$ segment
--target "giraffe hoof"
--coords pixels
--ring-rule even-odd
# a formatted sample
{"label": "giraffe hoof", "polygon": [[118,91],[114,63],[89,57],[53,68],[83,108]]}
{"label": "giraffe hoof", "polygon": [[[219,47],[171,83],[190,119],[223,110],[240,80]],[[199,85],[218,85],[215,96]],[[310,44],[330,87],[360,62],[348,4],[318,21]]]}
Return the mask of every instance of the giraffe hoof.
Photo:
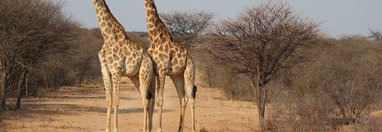
{"label": "giraffe hoof", "polygon": [[158,132],[162,132],[162,130],[163,129],[159,128],[155,131]]}

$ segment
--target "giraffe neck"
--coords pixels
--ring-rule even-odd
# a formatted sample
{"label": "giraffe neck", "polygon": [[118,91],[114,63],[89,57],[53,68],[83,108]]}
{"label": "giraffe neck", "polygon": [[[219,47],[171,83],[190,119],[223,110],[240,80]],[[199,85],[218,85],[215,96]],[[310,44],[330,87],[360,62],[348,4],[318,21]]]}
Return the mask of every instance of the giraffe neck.
{"label": "giraffe neck", "polygon": [[[160,42],[164,43],[167,41],[172,41],[172,38],[167,28],[160,18],[158,14],[157,9],[155,5],[154,0],[144,0],[146,12],[146,18],[148,33],[150,37],[151,41],[156,42]],[[159,39],[161,41],[156,41]],[[153,44],[157,44],[159,43],[155,43]]]}
{"label": "giraffe neck", "polygon": [[129,38],[124,34],[126,33],[123,27],[117,20],[110,11],[107,4],[106,4],[105,0],[93,0],[93,4],[96,11],[97,18],[102,35],[105,40],[112,38],[115,35],[112,35],[118,33],[122,32],[122,33],[127,40],[129,40]]}

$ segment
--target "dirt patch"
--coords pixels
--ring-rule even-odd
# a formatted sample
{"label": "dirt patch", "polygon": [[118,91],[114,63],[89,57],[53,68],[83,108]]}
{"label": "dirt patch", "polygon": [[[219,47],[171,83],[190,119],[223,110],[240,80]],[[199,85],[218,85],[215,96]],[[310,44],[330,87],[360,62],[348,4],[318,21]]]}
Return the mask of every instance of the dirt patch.
{"label": "dirt patch", "polygon": [[[29,98],[23,100],[23,111],[9,111],[3,112],[0,116],[0,131],[53,131],[57,132],[78,131],[87,131],[91,132],[98,131],[104,131],[106,115],[105,100],[104,92],[102,87],[71,87],[60,89],[57,93],[53,93],[46,98]],[[210,132],[219,131],[255,131],[257,127],[257,116],[255,107],[252,103],[246,102],[236,102],[228,100],[223,100],[224,98],[221,92],[215,89],[199,87],[196,100],[196,125],[197,131],[206,131]],[[128,80],[127,83],[123,83],[121,89],[121,97],[119,113],[119,123],[120,131],[142,131],[143,121],[143,110],[142,101],[137,91],[133,88],[131,83]],[[179,119],[179,101],[174,87],[171,80],[166,80],[163,119],[163,131],[177,131]],[[189,108],[186,113],[185,127],[185,131],[190,131],[191,122]],[[157,128],[158,123],[156,111],[154,114],[154,128]]]}

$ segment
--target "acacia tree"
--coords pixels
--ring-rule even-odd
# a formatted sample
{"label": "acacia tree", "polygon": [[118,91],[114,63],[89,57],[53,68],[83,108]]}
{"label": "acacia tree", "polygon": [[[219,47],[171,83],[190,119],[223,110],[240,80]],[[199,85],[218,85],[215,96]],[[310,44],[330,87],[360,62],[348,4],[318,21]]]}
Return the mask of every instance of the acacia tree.
{"label": "acacia tree", "polygon": [[216,30],[212,33],[210,41],[214,44],[209,51],[215,56],[227,64],[231,65],[234,71],[240,74],[245,74],[251,81],[254,91],[258,108],[259,120],[261,129],[264,128],[265,105],[267,97],[267,84],[284,69],[292,66],[300,62],[298,51],[302,48],[315,44],[320,39],[319,35],[318,24],[316,24],[300,17],[294,13],[287,3],[279,3],[265,2],[256,7],[250,8],[243,11],[240,16],[235,19],[225,20],[216,26]]}
{"label": "acacia tree", "polygon": [[378,31],[370,29],[369,28],[370,33],[369,34],[369,38],[371,38],[375,40],[381,40],[382,38],[382,33]]}
{"label": "acacia tree", "polygon": [[205,31],[205,30],[211,23],[212,18],[213,19],[214,15],[213,13],[204,11],[197,11],[193,12],[191,11],[188,11],[184,12],[177,12],[160,14],[161,18],[168,28],[172,35],[176,41],[181,42],[189,46],[194,43],[196,42],[195,38],[200,34]]}
{"label": "acacia tree", "polygon": [[[69,48],[67,44],[75,35],[74,28],[75,30],[76,24],[71,19],[63,14],[61,4],[50,1],[40,0],[4,0],[0,5],[0,16],[4,16],[0,21],[0,33],[1,47],[6,47],[0,49],[1,50],[0,54],[1,58],[0,64],[2,68],[0,69],[3,76],[1,80],[2,85],[2,89],[0,109],[5,109],[5,100],[7,93],[7,89],[11,89],[13,91],[17,91],[18,96],[15,108],[20,108],[20,102],[22,90],[22,87],[26,85],[29,73],[40,60],[40,59],[48,54],[59,52],[63,52]],[[19,80],[17,81],[12,84],[10,80]]]}

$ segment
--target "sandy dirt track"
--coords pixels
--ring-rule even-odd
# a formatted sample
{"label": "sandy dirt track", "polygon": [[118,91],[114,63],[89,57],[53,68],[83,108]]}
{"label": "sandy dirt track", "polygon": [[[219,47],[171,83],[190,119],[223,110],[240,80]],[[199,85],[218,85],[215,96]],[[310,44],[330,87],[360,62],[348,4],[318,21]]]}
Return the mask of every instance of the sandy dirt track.
{"label": "sandy dirt track", "polygon": [[[105,105],[105,97],[102,85],[94,88],[86,87],[69,87],[63,88],[49,97],[43,98],[28,98],[23,100],[23,110],[18,112],[10,111],[6,111],[0,115],[0,131],[14,131],[49,132],[53,131],[57,132],[82,131],[95,132],[104,131],[105,127],[106,110]],[[254,104],[247,102],[237,102],[226,100],[222,93],[216,89],[201,87],[199,85],[198,89],[196,103],[196,127],[197,131],[219,132],[224,131],[255,131],[258,127],[256,109]],[[119,118],[119,130],[122,132],[135,132],[142,131],[143,121],[143,114],[142,101],[138,93],[133,87],[129,81],[125,81],[121,86],[121,95]],[[163,131],[173,132],[177,131],[179,119],[179,101],[175,89],[171,80],[166,79],[163,119]],[[186,113],[185,132],[190,131],[190,112],[188,108]],[[156,117],[158,113],[154,112],[154,129],[157,128],[158,121]]]}

